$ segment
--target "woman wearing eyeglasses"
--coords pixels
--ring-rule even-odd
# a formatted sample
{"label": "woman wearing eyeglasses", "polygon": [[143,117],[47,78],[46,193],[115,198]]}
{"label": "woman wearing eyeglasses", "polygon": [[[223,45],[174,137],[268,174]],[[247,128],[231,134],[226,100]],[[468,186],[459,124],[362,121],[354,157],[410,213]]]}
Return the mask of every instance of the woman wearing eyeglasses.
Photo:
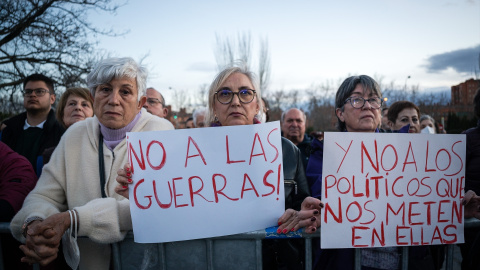
{"label": "woman wearing eyeglasses", "polygon": [[[264,109],[261,100],[261,92],[257,84],[253,73],[241,67],[229,67],[220,72],[210,86],[208,108],[205,121],[212,126],[227,126],[256,124],[261,122],[255,116]],[[288,223],[288,219],[298,215],[302,202],[309,194],[308,186],[304,172],[299,149],[287,139],[282,138],[283,165],[285,184],[285,207],[290,208],[279,221],[280,226],[277,233],[286,233],[292,230],[297,230],[300,226],[297,221]],[[304,255],[303,242],[298,240],[264,240],[262,245],[263,251],[263,269],[277,269],[281,268],[292,269],[304,269],[303,261]],[[319,219],[319,209],[308,212],[310,225],[316,223],[310,219]],[[317,227],[312,225],[313,232]],[[316,211],[317,217],[312,213]]]}
{"label": "woman wearing eyeglasses", "polygon": [[[337,130],[344,132],[369,132],[367,133],[379,132],[378,128],[381,122],[381,108],[383,99],[379,86],[375,80],[368,76],[364,75],[348,77],[341,85],[336,93],[335,106],[335,111],[337,118]],[[400,261],[401,255],[397,247],[388,247],[384,248],[374,248],[362,249],[361,254],[362,270],[386,269],[400,269],[401,265]],[[322,249],[316,250],[318,247],[318,242],[312,244],[315,254],[314,269],[354,269],[354,249]],[[310,157],[306,172],[309,184],[311,188],[312,196],[320,198],[321,194],[322,180],[323,150],[324,141],[314,140],[312,143],[312,153]],[[409,254],[409,264],[408,269],[433,269],[433,260],[427,247],[411,247]],[[389,110],[389,115],[392,107]]]}
{"label": "woman wearing eyeglasses", "polygon": [[[208,95],[209,99],[205,122],[212,126],[228,126],[257,124],[261,122],[255,117],[264,105],[260,102],[261,93],[253,74],[244,67],[229,67],[220,72],[211,84]],[[321,205],[320,200],[308,197],[309,193],[308,186],[303,168],[299,149],[287,139],[282,138],[283,168],[285,183],[285,207],[288,208],[278,221],[280,225],[276,233],[283,234],[305,227],[306,231],[311,233],[315,231],[319,224]],[[263,251],[263,269],[304,269],[304,245],[302,240],[265,240],[262,245]],[[117,180],[118,184],[116,192],[128,198],[128,185],[131,184],[125,170],[119,170]]]}

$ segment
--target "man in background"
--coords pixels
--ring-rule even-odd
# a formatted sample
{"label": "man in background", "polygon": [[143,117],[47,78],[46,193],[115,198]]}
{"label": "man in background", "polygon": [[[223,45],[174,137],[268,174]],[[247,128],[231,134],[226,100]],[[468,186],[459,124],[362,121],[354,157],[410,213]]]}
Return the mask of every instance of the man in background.
{"label": "man in background", "polygon": [[311,138],[305,134],[306,122],[306,116],[304,112],[300,110],[295,108],[291,108],[283,112],[281,116],[281,126],[282,132],[284,137],[289,140],[293,143],[300,149],[302,156],[302,160],[305,170],[307,165],[309,156],[310,156],[309,151],[311,142]]}
{"label": "man in background", "polygon": [[27,158],[34,168],[37,175],[40,175],[43,166],[42,155],[45,149],[56,146],[64,132],[63,126],[56,120],[54,111],[51,106],[54,104],[56,98],[54,90],[54,84],[53,80],[46,76],[41,74],[32,74],[25,79],[23,85],[24,107],[27,111],[2,122],[6,125],[1,134],[1,141],[3,142],[16,152]]}
{"label": "man in background", "polygon": [[205,127],[205,119],[206,109],[205,107],[202,107],[195,109],[192,115],[193,119],[193,123],[196,129],[197,128]]}
{"label": "man in background", "polygon": [[159,117],[164,118],[167,116],[168,112],[168,108],[166,108],[165,101],[163,95],[157,90],[151,87],[146,89],[145,95],[147,99],[143,107],[150,113]]}

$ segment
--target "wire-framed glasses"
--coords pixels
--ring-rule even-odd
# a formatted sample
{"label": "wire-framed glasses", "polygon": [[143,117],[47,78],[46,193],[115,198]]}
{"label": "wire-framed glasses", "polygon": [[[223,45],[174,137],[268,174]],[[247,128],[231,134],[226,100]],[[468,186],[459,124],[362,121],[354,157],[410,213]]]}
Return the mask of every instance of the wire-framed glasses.
{"label": "wire-framed glasses", "polygon": [[146,101],[149,105],[153,107],[159,104],[162,104],[163,107],[165,107],[165,105],[162,101],[157,98],[147,98],[147,101]]}
{"label": "wire-framed glasses", "polygon": [[215,93],[217,97],[217,100],[222,104],[228,104],[232,102],[234,95],[238,96],[240,102],[246,104],[252,102],[256,94],[256,91],[251,89],[242,89],[237,92],[233,92],[232,90],[228,89],[221,89],[216,92]]}
{"label": "wire-framed glasses", "polygon": [[34,92],[37,97],[39,97],[44,96],[49,90],[41,88],[36,88],[38,89],[24,89],[22,92],[24,96],[31,96]]}
{"label": "wire-framed glasses", "polygon": [[361,97],[350,97],[346,99],[344,103],[345,104],[349,101],[353,108],[363,108],[363,107],[367,101],[373,109],[379,109],[382,105],[383,101],[382,99],[378,97],[374,97],[366,99],[365,99]]}

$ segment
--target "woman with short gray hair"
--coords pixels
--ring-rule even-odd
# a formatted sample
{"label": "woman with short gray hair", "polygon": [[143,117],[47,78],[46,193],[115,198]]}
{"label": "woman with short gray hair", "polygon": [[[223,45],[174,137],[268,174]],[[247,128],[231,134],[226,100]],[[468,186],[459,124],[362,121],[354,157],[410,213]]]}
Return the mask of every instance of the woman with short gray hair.
{"label": "woman with short gray hair", "polygon": [[[363,132],[370,133],[379,132],[378,128],[381,121],[381,109],[383,101],[379,85],[375,80],[368,76],[364,75],[348,77],[341,85],[336,94],[335,107],[335,112],[338,120],[337,127],[339,131],[346,132]],[[362,269],[399,269],[401,254],[397,247],[386,247],[382,248],[367,248],[361,250],[361,265]],[[313,244],[316,255],[314,262],[314,269],[354,269],[354,265],[355,257],[353,249],[319,249],[315,250],[315,244]],[[324,141],[313,140],[311,147],[311,153],[306,173],[308,181],[310,185],[312,196],[317,197],[321,197],[323,160],[324,154]],[[433,269],[433,263],[428,248],[424,247],[413,247],[418,248],[415,252],[409,251],[409,269],[413,269],[413,266],[420,265],[419,261],[423,262],[424,270]]]}
{"label": "woman with short gray hair", "polygon": [[[71,269],[110,269],[110,243],[122,240],[128,230],[132,230],[129,201],[115,192],[116,183],[115,179],[117,170],[127,162],[127,153],[126,132],[133,132],[174,129],[169,121],[149,114],[142,108],[146,98],[141,95],[145,87],[147,72],[131,58],[111,58],[101,61],[87,77],[88,85],[94,99],[93,107],[95,116],[72,125],[62,137],[48,164],[44,168],[42,174],[35,188],[27,197],[22,208],[11,222],[11,230],[14,237],[27,244],[19,246],[25,255],[21,260],[26,263],[38,263],[44,266],[56,258],[60,241],[63,241],[65,258]],[[76,238],[77,234],[87,238]]]}

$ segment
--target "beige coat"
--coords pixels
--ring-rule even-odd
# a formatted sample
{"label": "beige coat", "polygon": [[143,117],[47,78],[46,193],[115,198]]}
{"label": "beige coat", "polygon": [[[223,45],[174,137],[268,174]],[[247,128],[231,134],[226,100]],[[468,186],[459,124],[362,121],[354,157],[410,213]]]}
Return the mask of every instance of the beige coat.
{"label": "beige coat", "polygon": [[[79,236],[85,236],[89,238],[79,239],[80,255],[80,269],[108,269],[110,254],[110,247],[106,243],[121,241],[124,237],[127,231],[132,229],[129,201],[123,197],[115,193],[117,170],[127,162],[126,145],[126,140],[121,141],[111,152],[103,143],[106,182],[105,191],[108,198],[102,198],[100,187],[98,155],[98,146],[100,129],[98,119],[94,117],[77,123],[70,127],[63,136],[59,144],[53,153],[50,162],[45,166],[36,186],[26,198],[22,208],[13,219],[11,223],[12,234],[20,241],[25,242],[21,229],[24,222],[28,217],[35,216],[46,218],[54,214],[75,208],[79,216]],[[142,115],[131,132],[174,129],[169,121],[149,114],[142,108]]]}

